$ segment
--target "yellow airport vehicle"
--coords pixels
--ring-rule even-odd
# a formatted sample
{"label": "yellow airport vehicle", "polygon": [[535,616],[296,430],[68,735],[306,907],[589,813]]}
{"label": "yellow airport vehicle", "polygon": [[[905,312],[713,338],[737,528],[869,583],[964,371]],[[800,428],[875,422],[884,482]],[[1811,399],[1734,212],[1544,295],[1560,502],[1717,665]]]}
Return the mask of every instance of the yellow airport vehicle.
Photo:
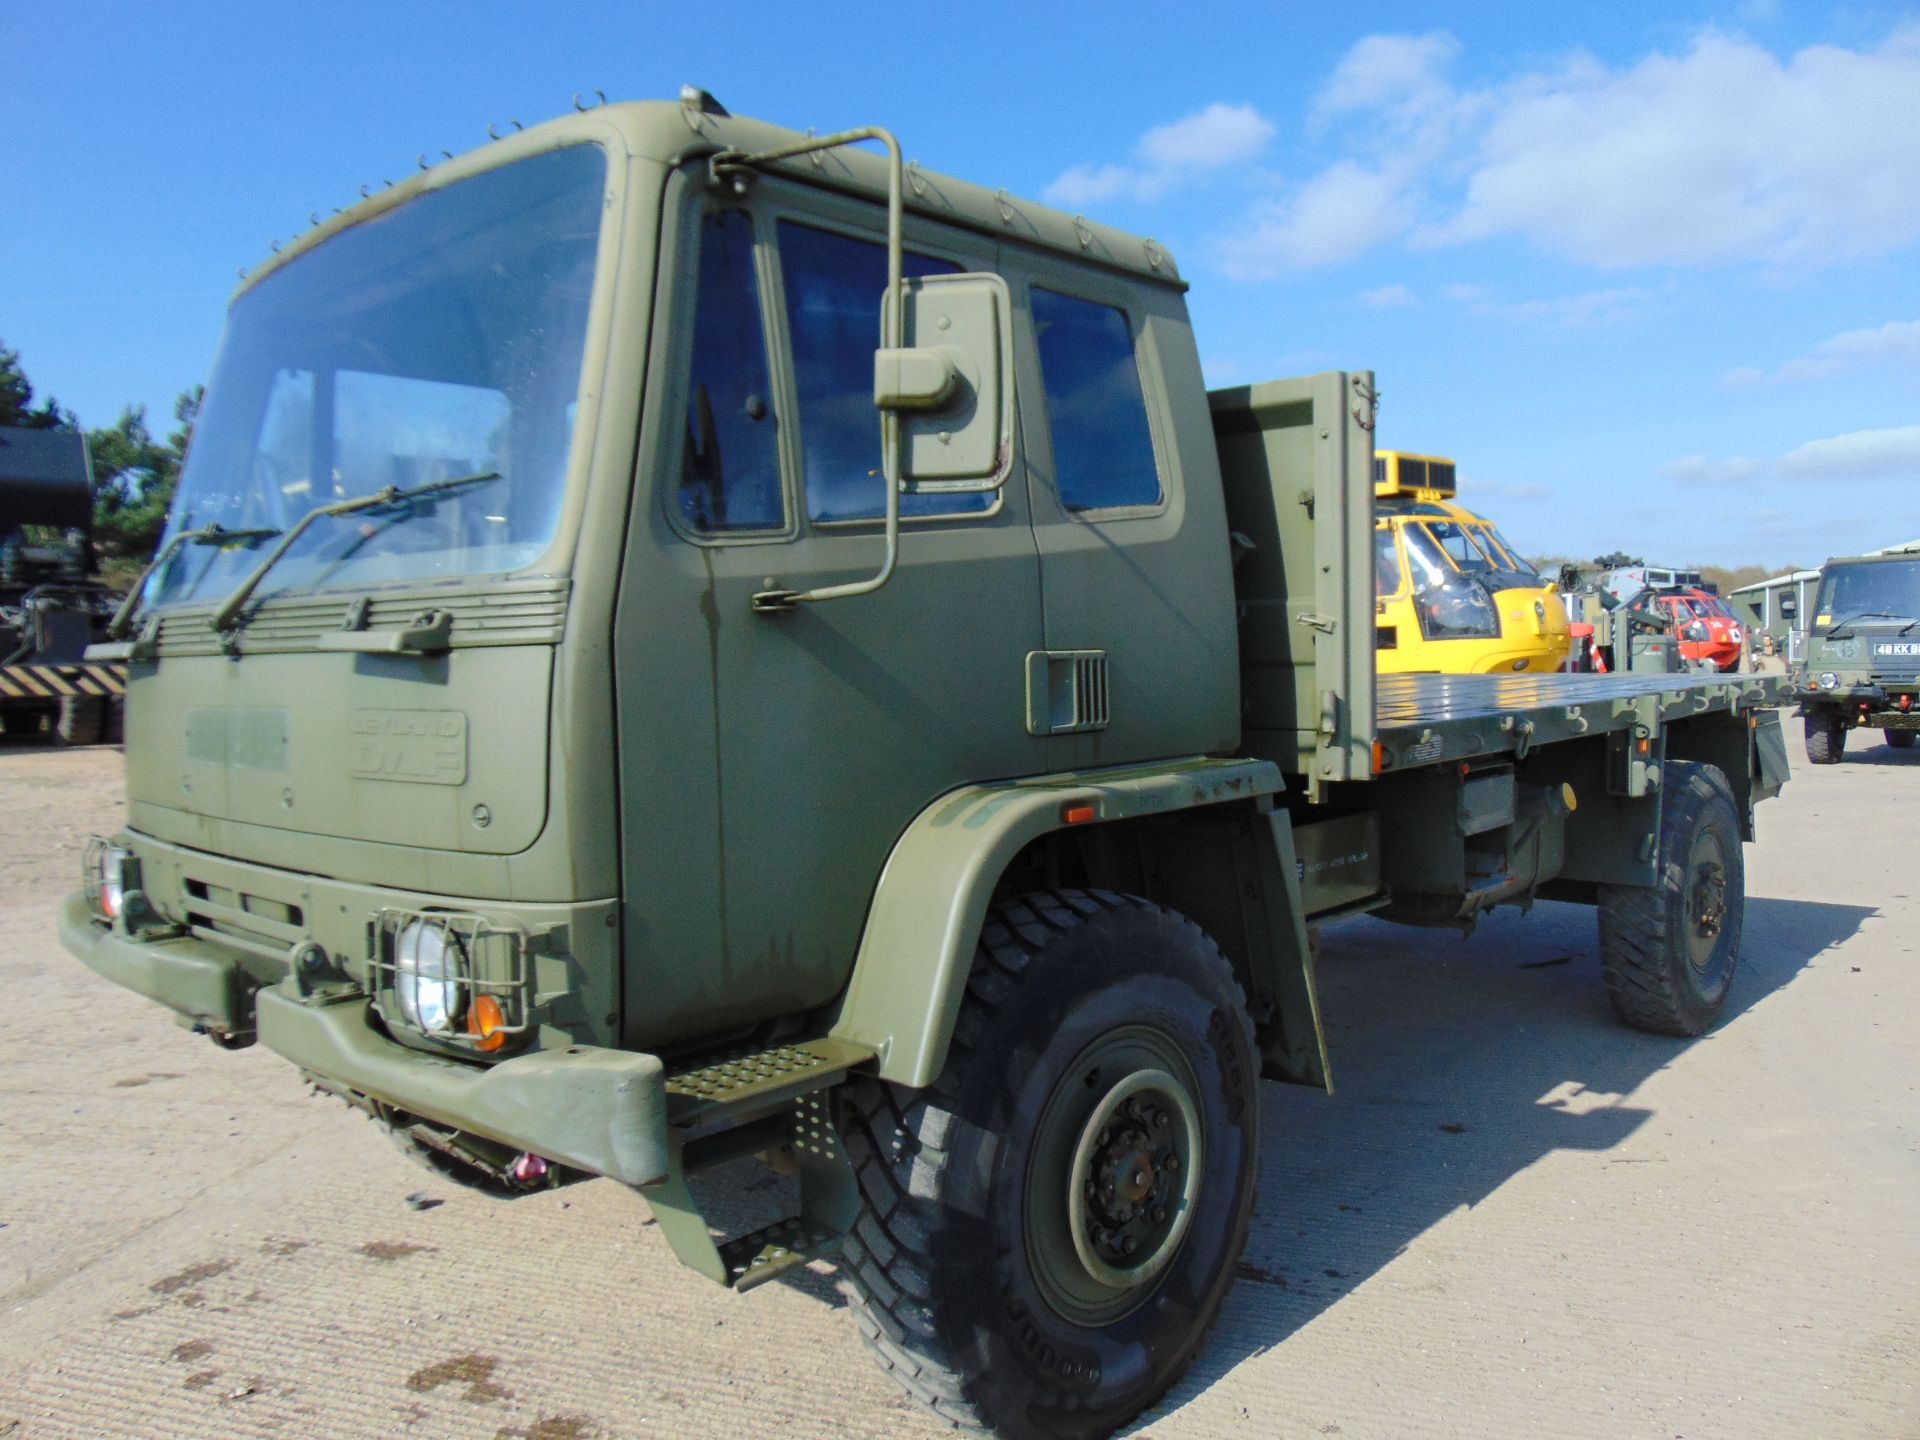
{"label": "yellow airport vehicle", "polygon": [[1456,503],[1456,463],[1449,458],[1380,450],[1375,456],[1376,666],[1379,673],[1470,673],[1557,672],[1566,661],[1570,645],[1568,615],[1553,579],[1542,575],[1501,536],[1493,524]]}

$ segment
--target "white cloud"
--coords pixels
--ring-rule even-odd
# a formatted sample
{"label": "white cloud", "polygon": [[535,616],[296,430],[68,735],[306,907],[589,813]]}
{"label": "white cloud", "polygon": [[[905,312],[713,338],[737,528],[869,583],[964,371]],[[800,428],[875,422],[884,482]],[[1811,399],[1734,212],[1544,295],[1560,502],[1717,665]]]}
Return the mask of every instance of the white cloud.
{"label": "white cloud", "polygon": [[1582,326],[1613,323],[1629,319],[1641,312],[1652,299],[1652,293],[1639,287],[1617,287],[1561,296],[1515,301],[1504,301],[1482,286],[1452,283],[1441,290],[1444,297],[1467,308],[1470,313],[1528,323],[1573,328]]}
{"label": "white cloud", "polygon": [[1863,366],[1889,362],[1920,365],[1920,320],[1887,322],[1883,326],[1846,331],[1819,343],[1805,354],[1786,362],[1771,373],[1749,367],[1730,371],[1723,379],[1731,385],[1748,385],[1769,382],[1793,382],[1819,378]]}
{"label": "white cloud", "polygon": [[1701,456],[1683,457],[1662,468],[1664,477],[1682,483],[1717,484],[1744,484],[1770,480],[1865,481],[1920,478],[1920,424],[1852,432],[1809,441],[1774,459],[1738,457],[1716,460]]}
{"label": "white cloud", "polygon": [[1321,173],[1287,200],[1264,202],[1253,211],[1248,226],[1221,246],[1222,263],[1228,273],[1250,279],[1340,262],[1406,230],[1415,219],[1397,180],[1387,173],[1344,162]]}
{"label": "white cloud", "polygon": [[1419,306],[1420,301],[1414,292],[1404,284],[1391,284],[1361,292],[1357,298],[1364,307],[1374,310],[1384,310]]}
{"label": "white cloud", "polygon": [[1251,106],[1215,103],[1187,117],[1147,130],[1136,145],[1133,164],[1078,165],[1064,172],[1041,193],[1049,204],[1079,207],[1119,198],[1151,201],[1197,173],[1211,171],[1253,158],[1263,150],[1275,133],[1275,126]]}
{"label": "white cloud", "polygon": [[1442,72],[1459,52],[1459,42],[1449,33],[1436,32],[1421,36],[1381,34],[1366,37],[1355,44],[1337,66],[1315,102],[1316,117],[1323,119],[1356,111],[1406,109],[1446,100],[1450,95]]}
{"label": "white cloud", "polygon": [[[1906,27],[1875,48],[1811,47],[1783,57],[1747,39],[1706,31],[1680,53],[1655,53],[1616,69],[1581,53],[1486,88],[1460,88],[1448,76],[1460,46],[1449,34],[1373,35],[1358,41],[1337,65],[1313,105],[1311,119],[1336,150],[1319,172],[1258,203],[1221,249],[1230,271],[1254,277],[1343,261],[1391,239],[1433,248],[1514,237],[1554,254],[1604,268],[1739,263],[1804,266],[1896,251],[1920,236],[1920,27]],[[1358,223],[1363,179],[1366,223]]]}
{"label": "white cloud", "polygon": [[1857,53],[1830,47],[1809,48],[1785,62],[1749,41],[1707,34],[1684,56],[1653,55],[1622,73],[1582,64],[1559,77],[1531,78],[1505,100],[1480,140],[1463,207],[1430,237],[1436,244],[1516,234],[1558,254],[1603,266],[1757,260],[1779,263],[1815,263],[1890,250],[1920,237],[1920,150],[1910,140],[1920,129],[1920,53],[1911,36],[1898,36],[1877,52]]}

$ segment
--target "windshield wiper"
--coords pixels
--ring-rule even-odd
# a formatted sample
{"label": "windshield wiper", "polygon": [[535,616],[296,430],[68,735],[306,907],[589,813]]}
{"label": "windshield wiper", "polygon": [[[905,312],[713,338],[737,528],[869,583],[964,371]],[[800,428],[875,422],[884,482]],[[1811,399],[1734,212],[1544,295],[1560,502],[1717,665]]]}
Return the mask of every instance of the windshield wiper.
{"label": "windshield wiper", "polygon": [[402,505],[428,495],[438,494],[498,479],[498,471],[486,471],[465,476],[453,477],[405,488],[390,485],[378,491],[311,509],[287,530],[278,543],[221,604],[210,618],[210,626],[218,632],[229,629],[256,589],[304,531],[317,519],[350,514],[389,506]]}
{"label": "windshield wiper", "polygon": [[279,530],[271,528],[251,528],[229,529],[216,522],[206,526],[176,533],[155,556],[132,586],[108,623],[105,634],[112,639],[123,638],[138,611],[140,598],[148,580],[186,544],[220,545],[268,539],[281,534]]}
{"label": "windshield wiper", "polygon": [[1841,636],[1839,632],[1847,626],[1868,618],[1900,619],[1904,617],[1893,612],[1869,609],[1856,612],[1845,617],[1840,621],[1829,627],[1825,638],[1851,638]]}

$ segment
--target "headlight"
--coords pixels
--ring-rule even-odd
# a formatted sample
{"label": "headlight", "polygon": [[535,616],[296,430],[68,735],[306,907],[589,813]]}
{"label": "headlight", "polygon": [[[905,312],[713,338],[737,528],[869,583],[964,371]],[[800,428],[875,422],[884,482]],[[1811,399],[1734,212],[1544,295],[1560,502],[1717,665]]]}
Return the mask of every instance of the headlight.
{"label": "headlight", "polygon": [[128,892],[139,888],[139,868],[137,860],[124,848],[96,836],[89,838],[83,857],[83,870],[91,912],[95,919],[111,923],[123,915]]}
{"label": "headlight", "polygon": [[1839,684],[1839,678],[1835,672],[1824,672],[1819,676],[1818,683],[1820,688],[1831,690],[1837,688]]}
{"label": "headlight", "polygon": [[125,888],[126,852],[116,847],[107,847],[102,853],[99,892],[100,908],[108,919],[118,918],[124,908]]}
{"label": "headlight", "polygon": [[394,990],[404,1020],[429,1034],[447,1034],[455,1030],[466,987],[465,960],[459,941],[446,927],[418,919],[401,930],[394,943]]}

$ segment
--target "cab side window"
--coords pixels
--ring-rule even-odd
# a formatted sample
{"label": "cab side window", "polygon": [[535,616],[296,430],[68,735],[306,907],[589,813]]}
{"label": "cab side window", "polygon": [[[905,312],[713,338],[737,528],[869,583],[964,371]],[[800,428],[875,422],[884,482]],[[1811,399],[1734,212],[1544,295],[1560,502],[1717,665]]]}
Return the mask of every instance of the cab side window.
{"label": "cab side window", "polygon": [[1158,505],[1164,493],[1156,461],[1132,332],[1124,310],[1035,287],[1031,298],[1056,481],[1062,503],[1073,512]]}
{"label": "cab side window", "polygon": [[1381,598],[1397,595],[1403,587],[1404,577],[1394,533],[1390,526],[1375,529],[1376,595]]}
{"label": "cab side window", "polygon": [[[828,522],[880,518],[885,501],[881,469],[879,413],[873,402],[874,351],[881,342],[881,298],[887,282],[886,251],[881,244],[782,219],[777,228],[798,411],[804,482],[811,519]],[[977,493],[902,495],[899,513],[906,517],[984,511],[994,502],[990,494]],[[903,272],[908,278],[959,271],[958,265],[908,251],[904,257]]]}
{"label": "cab side window", "polygon": [[715,210],[703,216],[679,504],[684,520],[703,533],[776,530],[785,522],[765,337],[758,299],[751,217],[738,210]]}

